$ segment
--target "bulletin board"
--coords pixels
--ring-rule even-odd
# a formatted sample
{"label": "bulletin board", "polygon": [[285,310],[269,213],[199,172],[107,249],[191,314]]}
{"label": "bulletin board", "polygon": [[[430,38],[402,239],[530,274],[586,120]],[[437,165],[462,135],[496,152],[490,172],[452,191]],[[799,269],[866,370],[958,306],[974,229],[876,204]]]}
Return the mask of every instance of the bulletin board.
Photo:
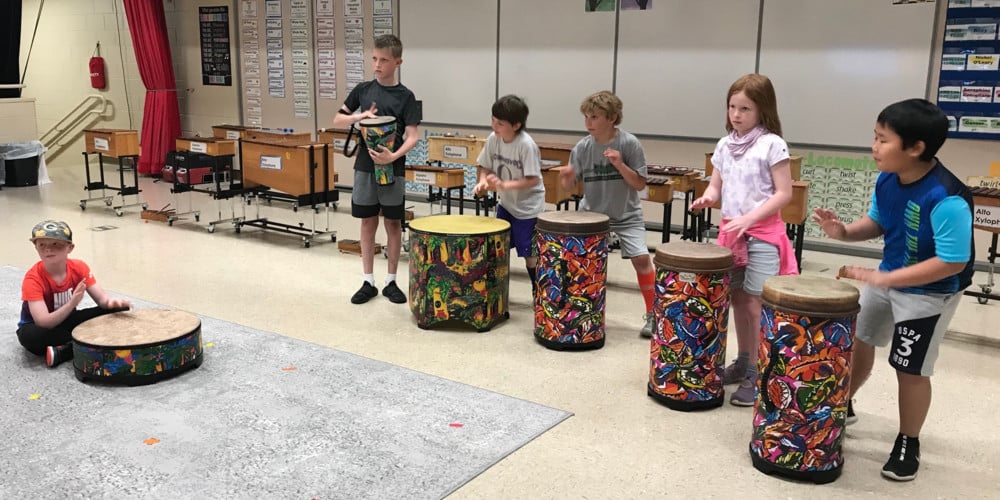
{"label": "bulletin board", "polygon": [[353,85],[371,79],[370,59],[374,36],[384,33],[395,33],[397,28],[398,0],[238,0],[240,47],[241,108],[244,125],[299,132],[315,133],[316,129],[331,126],[333,114],[339,109]]}
{"label": "bulletin board", "polygon": [[972,139],[1000,139],[1000,65],[1000,41],[997,36],[1000,23],[1000,0],[950,0],[946,16],[945,36],[942,41],[942,57],[937,99],[938,106],[949,116],[949,137]]}

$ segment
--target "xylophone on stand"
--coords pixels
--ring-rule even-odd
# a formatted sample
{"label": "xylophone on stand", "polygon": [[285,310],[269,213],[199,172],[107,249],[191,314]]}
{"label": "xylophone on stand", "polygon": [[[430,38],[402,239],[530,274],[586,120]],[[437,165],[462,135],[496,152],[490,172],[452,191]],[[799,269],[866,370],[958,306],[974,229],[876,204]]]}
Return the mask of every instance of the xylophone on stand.
{"label": "xylophone on stand", "polygon": [[986,304],[991,299],[1000,300],[1000,295],[991,294],[994,284],[994,265],[998,252],[998,235],[1000,231],[1000,217],[994,218],[994,215],[1000,215],[1000,189],[982,186],[969,186],[973,196],[974,206],[973,218],[974,222],[974,228],[992,233],[991,243],[988,252],[989,271],[986,282],[978,285],[982,292],[966,290],[963,295],[975,296],[980,304]]}
{"label": "xylophone on stand", "polygon": [[[695,190],[697,181],[700,177],[700,173],[688,167],[678,166],[670,166],[654,164],[647,164],[647,174],[652,178],[665,177],[671,181],[672,188],[671,199],[673,198],[673,193],[683,193],[684,205],[684,216],[681,236],[683,240],[700,241],[699,236],[703,231],[702,225],[703,220],[700,216],[689,209],[690,203],[697,199]],[[664,219],[664,231],[669,231],[670,219]],[[669,237],[664,236],[663,242],[669,241]]]}
{"label": "xylophone on stand", "polygon": [[646,181],[647,188],[642,200],[659,203],[663,204],[662,234],[661,243],[665,243],[670,241],[670,231],[672,212],[672,205],[674,193],[674,188],[673,181],[668,177],[659,177],[649,176]]}

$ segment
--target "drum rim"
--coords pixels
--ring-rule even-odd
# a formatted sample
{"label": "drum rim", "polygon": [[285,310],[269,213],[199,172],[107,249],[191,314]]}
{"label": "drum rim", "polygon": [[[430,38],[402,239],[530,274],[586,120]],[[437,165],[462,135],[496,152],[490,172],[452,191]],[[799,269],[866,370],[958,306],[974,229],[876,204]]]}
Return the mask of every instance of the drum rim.
{"label": "drum rim", "polygon": [[861,309],[860,304],[850,310],[838,311],[808,311],[801,308],[775,305],[772,301],[761,298],[762,303],[774,310],[814,318],[824,318],[828,319],[847,318],[858,315]]}
{"label": "drum rim", "polygon": [[657,269],[661,269],[669,271],[683,272],[687,272],[699,274],[712,274],[729,273],[735,268],[731,265],[727,267],[701,268],[696,269],[692,267],[670,266],[664,265],[654,259],[654,264]]}
{"label": "drum rim", "polygon": [[383,125],[396,122],[396,118],[391,116],[379,116],[372,118],[367,118],[363,119],[358,122],[360,126],[372,126]]}

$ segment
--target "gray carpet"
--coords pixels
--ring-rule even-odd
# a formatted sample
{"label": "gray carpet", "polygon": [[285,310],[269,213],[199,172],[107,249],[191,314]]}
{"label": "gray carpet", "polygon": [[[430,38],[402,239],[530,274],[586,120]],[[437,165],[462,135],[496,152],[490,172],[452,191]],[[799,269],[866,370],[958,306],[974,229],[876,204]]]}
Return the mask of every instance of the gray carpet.
{"label": "gray carpet", "polygon": [[[205,349],[205,362],[200,368],[150,386],[130,388],[77,382],[69,362],[48,370],[40,359],[23,350],[15,337],[23,270],[0,266],[0,366],[4,367],[0,384],[2,447],[0,458],[0,498],[298,498],[439,498],[447,495],[495,463],[572,414],[366,358],[203,316],[203,342],[215,344]],[[158,306],[135,299],[137,309]]]}

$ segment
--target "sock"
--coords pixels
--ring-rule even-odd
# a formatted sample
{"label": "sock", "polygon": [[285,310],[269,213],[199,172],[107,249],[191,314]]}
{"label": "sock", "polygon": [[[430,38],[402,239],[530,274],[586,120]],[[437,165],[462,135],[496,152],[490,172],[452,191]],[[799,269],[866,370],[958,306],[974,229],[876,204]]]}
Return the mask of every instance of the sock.
{"label": "sock", "polygon": [[752,367],[748,366],[745,373],[745,378],[755,381],[757,377],[757,372],[756,367]]}
{"label": "sock", "polygon": [[366,273],[368,274],[363,274],[363,280],[373,286],[375,285],[375,281],[374,274],[372,273]]}
{"label": "sock", "polygon": [[736,362],[737,364],[741,364],[748,367],[750,366],[749,360],[750,354],[747,352],[739,352]]}
{"label": "sock", "polygon": [[654,287],[655,281],[655,272],[649,272],[651,273],[638,275],[638,279],[639,287],[644,299],[647,313],[652,311],[655,298],[655,291]]}
{"label": "sock", "polygon": [[526,267],[527,272],[529,276],[533,289],[537,280],[537,278],[536,267]]}
{"label": "sock", "polygon": [[387,285],[390,283],[395,281],[396,279],[396,274],[387,274],[385,284]]}

